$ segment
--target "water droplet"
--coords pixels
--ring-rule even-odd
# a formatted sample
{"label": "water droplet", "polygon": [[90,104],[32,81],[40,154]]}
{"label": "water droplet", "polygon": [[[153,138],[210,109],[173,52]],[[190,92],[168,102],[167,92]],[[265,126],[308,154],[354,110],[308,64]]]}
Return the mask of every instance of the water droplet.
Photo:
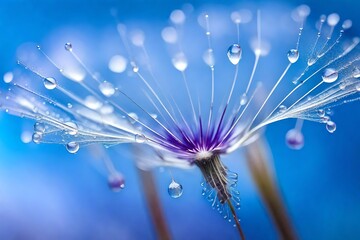
{"label": "water droplet", "polygon": [[177,38],[178,38],[176,30],[174,27],[166,27],[162,30],[161,35],[163,40],[168,43],[173,44],[177,42]]}
{"label": "water droplet", "polygon": [[114,88],[113,84],[112,84],[109,82],[105,81],[100,84],[99,85],[99,89],[102,93],[103,95],[107,97],[111,97],[115,92],[115,88]]}
{"label": "water droplet", "polygon": [[296,49],[292,49],[288,51],[287,56],[290,63],[294,63],[298,61],[297,60],[299,59],[299,51]]}
{"label": "water droplet", "polygon": [[121,190],[125,187],[125,180],[123,176],[121,174],[117,173],[115,174],[111,174],[108,179],[108,185],[111,190],[115,192],[119,192]]}
{"label": "water droplet", "polygon": [[317,112],[318,116],[320,117],[324,117],[325,115],[325,111],[323,109],[319,109]]}
{"label": "water droplet", "polygon": [[68,134],[71,135],[76,135],[78,132],[78,125],[76,123],[72,122],[68,122],[64,123],[66,125],[66,129],[65,129]]}
{"label": "water droplet", "polygon": [[328,25],[333,27],[333,26],[337,25],[340,19],[339,15],[337,13],[333,13],[329,15],[327,19],[327,21]]}
{"label": "water droplet", "polygon": [[32,137],[32,141],[37,144],[40,143],[40,142],[42,138],[42,134],[38,133],[34,132],[36,133],[33,133]]}
{"label": "water droplet", "polygon": [[26,144],[26,143],[30,143],[32,140],[32,133],[28,131],[23,131],[21,134],[21,141]]}
{"label": "water droplet", "polygon": [[352,26],[352,21],[348,19],[349,20],[345,20],[342,25],[342,28],[346,30],[347,29],[351,28]]}
{"label": "water droplet", "polygon": [[339,84],[339,88],[342,90],[344,90],[346,88],[347,84],[344,82],[342,82]]}
{"label": "water droplet", "polygon": [[132,66],[132,70],[135,74],[136,73],[139,71],[139,67],[137,66],[135,62],[131,61],[130,64]]}
{"label": "water droplet", "polygon": [[248,98],[246,94],[247,93],[243,93],[240,99],[240,105],[244,105],[248,102]]}
{"label": "water droplet", "polygon": [[329,120],[328,122],[327,120],[326,127],[327,131],[330,133],[331,133],[335,132],[336,128],[336,125],[333,121]]}
{"label": "water droplet", "polygon": [[360,84],[357,84],[355,87],[356,90],[360,92]]}
{"label": "water droplet", "polygon": [[177,70],[182,72],[185,71],[188,65],[188,63],[185,54],[182,52],[178,52],[172,59],[172,63],[173,65]]}
{"label": "water droplet", "polygon": [[36,122],[34,125],[34,132],[39,134],[43,134],[45,132],[46,128],[45,129],[45,124],[43,123]]}
{"label": "water droplet", "polygon": [[136,134],[135,137],[135,142],[140,143],[144,143],[146,141],[146,137],[142,134]]}
{"label": "water droplet", "polygon": [[354,78],[360,78],[360,69],[357,67],[356,66],[353,70],[352,75]]}
{"label": "water droplet", "polygon": [[43,79],[43,82],[46,89],[51,90],[55,89],[57,86],[57,82],[54,78],[50,77],[47,77]]}
{"label": "water droplet", "polygon": [[213,67],[215,64],[215,58],[213,53],[213,49],[207,49],[204,53],[203,55],[203,59],[206,64],[210,67]]}
{"label": "water droplet", "polygon": [[78,143],[76,142],[72,142],[74,141],[70,142],[66,144],[66,148],[69,153],[73,153],[73,154],[77,152],[78,152],[78,151],[80,147]]}
{"label": "water droplet", "polygon": [[304,137],[301,131],[300,131],[296,129],[291,129],[287,132],[286,137],[286,142],[289,148],[297,150],[301,149],[304,145]]}
{"label": "water droplet", "polygon": [[64,49],[71,52],[72,50],[72,44],[70,43],[65,43],[64,47],[66,48]]}
{"label": "water droplet", "polygon": [[108,68],[113,72],[117,73],[121,73],[125,71],[127,66],[127,59],[124,57],[120,55],[114,55],[110,60],[108,64]]}
{"label": "water droplet", "polygon": [[307,64],[309,66],[311,66],[316,63],[317,59],[314,57],[312,57],[308,59]]}
{"label": "water droplet", "polygon": [[242,49],[241,49],[240,45],[236,44],[232,44],[228,49],[227,54],[229,60],[233,65],[237,65],[239,62],[241,58],[242,53]]}
{"label": "water droplet", "polygon": [[13,78],[13,73],[12,72],[9,72],[5,73],[3,77],[3,81],[6,83],[8,83],[12,82]]}
{"label": "water droplet", "polygon": [[338,78],[338,73],[335,69],[329,68],[328,68],[324,70],[322,77],[323,81],[327,83],[331,83],[337,80]]}
{"label": "water droplet", "polygon": [[284,105],[280,105],[279,108],[279,113],[282,113],[286,111],[287,109],[288,108]]}
{"label": "water droplet", "polygon": [[93,110],[98,110],[101,106],[102,108],[102,103],[101,101],[97,101],[99,100],[93,96],[90,95],[85,98],[85,105],[89,108]]}
{"label": "water droplet", "polygon": [[170,17],[171,22],[175,24],[183,24],[186,18],[186,17],[183,11],[181,10],[175,10],[171,12]]}
{"label": "water droplet", "polygon": [[138,115],[136,113],[132,112],[128,114],[130,122],[133,124],[137,122],[138,120]]}
{"label": "water droplet", "polygon": [[170,197],[174,198],[178,198],[182,195],[183,191],[183,189],[182,185],[178,183],[173,180],[172,181],[169,185],[168,188],[168,193]]}
{"label": "water droplet", "polygon": [[70,110],[73,106],[71,103],[68,103],[67,106]]}

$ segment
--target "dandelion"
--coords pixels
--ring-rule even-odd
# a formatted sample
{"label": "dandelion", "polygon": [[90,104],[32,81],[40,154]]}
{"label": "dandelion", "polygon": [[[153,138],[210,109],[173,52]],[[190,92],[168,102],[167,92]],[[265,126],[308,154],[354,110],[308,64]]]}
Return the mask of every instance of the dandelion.
{"label": "dandelion", "polygon": [[[62,57],[53,57],[39,44],[35,53],[19,57],[18,65],[29,71],[16,71],[4,75],[4,80],[9,86],[9,90],[1,94],[1,108],[12,114],[36,120],[32,140],[36,143],[52,143],[63,144],[70,153],[75,153],[85,146],[91,144],[102,144],[108,147],[124,143],[137,144],[135,160],[140,169],[148,169],[160,166],[178,167],[185,169],[196,166],[203,174],[202,193],[221,214],[238,229],[240,236],[244,237],[236,211],[240,206],[239,192],[236,188],[238,176],[222,163],[221,157],[249,144],[257,139],[266,125],[290,118],[297,119],[296,126],[287,133],[286,140],[289,147],[299,150],[305,144],[301,129],[305,121],[324,123],[329,133],[336,131],[336,124],[331,118],[331,109],[336,106],[358,100],[360,69],[357,64],[360,59],[358,46],[360,39],[346,37],[345,33],[353,25],[350,20],[341,21],[338,14],[321,15],[316,24],[315,32],[306,23],[311,9],[305,5],[298,6],[285,20],[296,29],[297,35],[289,34],[293,42],[292,47],[276,53],[275,57],[284,59],[282,66],[276,66],[275,73],[280,73],[272,80],[273,74],[263,74],[262,69],[271,50],[271,42],[266,39],[268,32],[263,29],[264,22],[261,11],[237,10],[227,16],[233,29],[228,35],[231,40],[227,46],[217,46],[218,39],[225,35],[210,13],[202,13],[194,20],[189,13],[192,8],[188,7],[172,11],[169,18],[170,25],[163,28],[160,34],[170,55],[170,60],[163,62],[162,51],[149,49],[143,31],[130,32],[124,24],[118,23],[117,30],[127,56],[118,54],[111,58],[108,65],[110,71],[132,80],[125,83],[105,78],[91,68],[77,51],[77,46],[71,42],[65,43]],[[113,168],[111,161],[107,158],[106,163],[110,173],[109,186],[117,192],[124,187],[124,177]],[[172,179],[168,189],[169,196],[179,198],[184,190],[181,184]],[[218,85],[228,85],[226,93],[218,89]],[[169,91],[165,86],[174,83],[176,90]],[[185,22],[198,21],[200,28],[192,25]],[[256,35],[250,42],[244,36],[248,35]],[[190,44],[200,44],[194,48],[186,49]],[[282,37],[276,36],[275,45]],[[192,33],[186,32],[188,24]]]}

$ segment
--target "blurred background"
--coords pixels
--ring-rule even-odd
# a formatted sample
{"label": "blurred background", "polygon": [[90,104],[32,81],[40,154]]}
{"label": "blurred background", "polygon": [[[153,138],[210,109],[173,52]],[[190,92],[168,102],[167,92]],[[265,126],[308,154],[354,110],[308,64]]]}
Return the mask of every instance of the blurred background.
{"label": "blurred background", "polygon": [[[126,177],[126,188],[117,194],[107,187],[107,177],[101,164],[84,148],[74,155],[68,153],[62,145],[24,144],[24,131],[32,131],[33,122],[8,115],[0,111],[0,239],[156,239],[141,186],[127,146],[112,148],[108,151],[118,168]],[[301,239],[360,239],[360,169],[359,154],[360,144],[359,111],[360,103],[356,102],[336,108],[334,118],[339,128],[330,135],[322,124],[305,122],[303,129],[305,144],[303,149],[296,151],[287,148],[284,138],[287,131],[295,126],[295,119],[276,123],[267,128],[266,135],[274,157],[274,166],[282,193],[295,228]],[[103,46],[90,37],[116,27],[109,9],[116,8],[122,21],[133,23],[145,23],[160,29],[161,23],[166,22],[171,11],[183,7],[183,1],[145,1],[138,0],[114,1],[86,0],[69,1],[1,0],[0,5],[0,77],[16,67],[18,47],[29,41],[46,45],[57,40],[64,42],[73,36],[81,39],[97,53]],[[178,199],[171,199],[166,192],[171,179],[167,170],[157,169],[155,173],[159,194],[172,235],[176,239],[237,239],[236,230],[211,208],[201,195],[200,183],[202,179],[197,169],[186,171],[173,170],[174,178],[184,186],[183,196]],[[238,151],[224,159],[233,171],[239,172],[239,188],[242,200],[240,213],[241,223],[248,239],[277,239],[277,233],[261,201],[243,160],[242,153]],[[241,5],[253,9],[259,7],[272,16],[273,9],[288,11],[300,4],[308,4],[311,8],[310,20],[315,22],[319,15],[337,12],[343,17],[353,19],[353,27],[349,34],[354,36],[360,32],[360,20],[358,16],[359,1],[351,0],[321,2],[317,1],[270,1],[261,0],[241,3]],[[219,6],[230,10],[240,5],[233,1],[212,1],[189,1],[195,9],[214,8]],[[106,60],[90,57],[90,63]],[[7,89],[2,82],[1,89]],[[58,36],[67,36],[59,40]],[[278,27],[275,20],[274,28]]]}

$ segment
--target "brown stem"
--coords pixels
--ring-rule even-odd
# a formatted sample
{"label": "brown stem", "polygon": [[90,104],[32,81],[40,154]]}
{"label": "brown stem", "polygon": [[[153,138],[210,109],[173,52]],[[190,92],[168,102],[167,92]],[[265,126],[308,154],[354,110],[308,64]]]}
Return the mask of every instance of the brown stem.
{"label": "brown stem", "polygon": [[235,222],[238,232],[240,236],[240,238],[241,240],[245,240],[245,236],[242,229],[236,214],[236,212],[229,198],[227,201],[227,202],[229,206]]}
{"label": "brown stem", "polygon": [[152,172],[144,170],[137,168],[140,179],[142,183],[143,188],[150,213],[152,219],[152,223],[153,223],[157,233],[158,237],[157,239],[164,240],[170,240],[171,238],[167,225],[158,196],[157,190]]}
{"label": "brown stem", "polygon": [[262,139],[257,140],[246,147],[246,156],[248,165],[253,178],[264,202],[271,216],[277,227],[278,231],[281,236],[281,239],[292,240],[297,239],[296,235],[289,218],[285,207],[275,178],[273,173],[268,165],[271,158],[266,145]]}

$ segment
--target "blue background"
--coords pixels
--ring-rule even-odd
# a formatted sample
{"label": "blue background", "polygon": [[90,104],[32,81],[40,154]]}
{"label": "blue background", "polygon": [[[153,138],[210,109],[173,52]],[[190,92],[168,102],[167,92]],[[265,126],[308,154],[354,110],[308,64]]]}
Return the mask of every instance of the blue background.
{"label": "blue background", "polygon": [[[154,239],[155,237],[137,176],[129,155],[118,153],[127,146],[108,150],[121,171],[126,177],[126,189],[116,194],[108,189],[103,168],[84,151],[74,155],[67,153],[63,146],[23,144],[20,139],[21,131],[32,127],[30,122],[0,112],[0,239]],[[334,134],[329,134],[322,125],[306,122],[303,129],[306,143],[302,150],[294,151],[287,148],[284,141],[285,133],[296,124],[294,120],[279,122],[267,128],[266,135],[274,157],[274,165],[284,198],[294,225],[301,239],[360,239],[360,173],[359,150],[360,122],[359,103],[352,103],[336,109],[334,119],[339,127]],[[25,42],[41,42],[55,30],[64,26],[95,31],[99,28],[111,25],[111,19],[108,8],[117,7],[122,18],[129,22],[136,20],[158,23],[166,20],[171,10],[182,6],[182,1],[60,1],[2,1],[0,3],[0,75],[15,68],[17,46]],[[166,194],[170,178],[167,172],[155,171],[160,195],[171,231],[175,239],[236,239],[236,231],[202,199],[200,185],[201,177],[197,169],[187,171],[174,171],[175,178],[185,187],[183,196],[175,201]],[[244,231],[249,239],[277,239],[276,232],[255,189],[240,153],[235,153],[225,160],[240,174],[239,184],[242,200],[240,215]],[[301,3],[308,3],[312,9],[312,17],[336,11],[341,15],[353,19],[354,25],[351,34],[360,32],[359,1],[321,1],[255,1],[251,3],[284,5],[294,7]],[[194,8],[203,6],[203,1],[194,1]],[[233,6],[234,1],[218,1],[225,5]]]}

